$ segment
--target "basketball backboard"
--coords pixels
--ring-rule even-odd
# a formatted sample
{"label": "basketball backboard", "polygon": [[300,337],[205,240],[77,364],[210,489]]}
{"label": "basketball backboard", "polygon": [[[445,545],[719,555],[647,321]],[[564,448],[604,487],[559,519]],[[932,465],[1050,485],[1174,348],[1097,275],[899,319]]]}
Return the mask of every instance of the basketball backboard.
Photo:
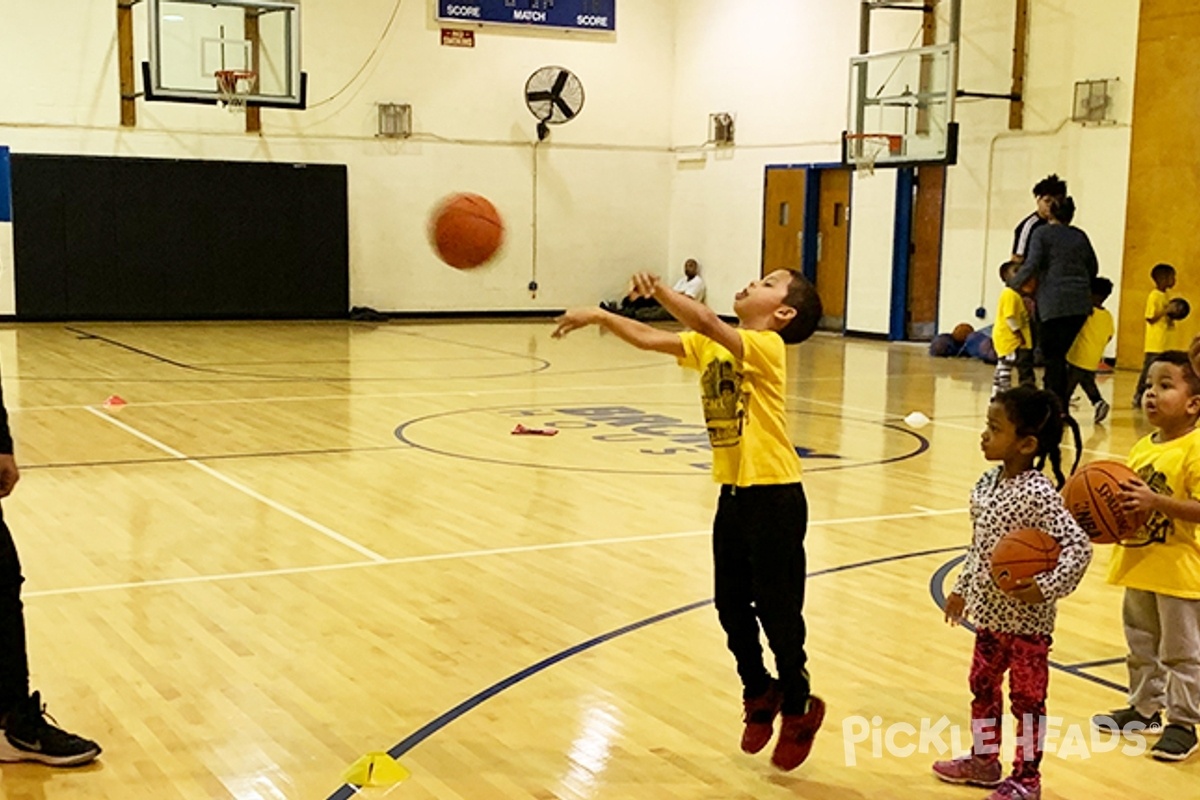
{"label": "basketball backboard", "polygon": [[282,0],[149,0],[150,45],[148,62],[142,65],[146,100],[205,103],[223,102],[219,73],[253,74],[244,84],[246,105],[299,109],[306,105],[306,77],[300,68],[300,5]]}
{"label": "basketball backboard", "polygon": [[850,59],[850,93],[849,116],[843,150],[843,163],[860,163],[864,155],[858,148],[871,145],[876,139],[893,145],[881,147],[872,160],[874,166],[900,166],[924,163],[954,163],[957,155],[957,128],[954,122],[955,76],[955,49],[953,43],[914,49],[857,56]]}

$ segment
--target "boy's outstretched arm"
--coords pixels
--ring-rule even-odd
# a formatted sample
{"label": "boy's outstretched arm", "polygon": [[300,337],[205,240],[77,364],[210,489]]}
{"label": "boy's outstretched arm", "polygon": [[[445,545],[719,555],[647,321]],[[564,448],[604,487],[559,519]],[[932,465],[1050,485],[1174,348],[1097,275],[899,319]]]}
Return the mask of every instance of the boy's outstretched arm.
{"label": "boy's outstretched arm", "polygon": [[724,346],[736,359],[741,360],[744,352],[741,336],[736,328],[723,321],[712,309],[682,293],[676,292],[662,284],[657,277],[646,273],[639,273],[632,278],[636,291],[643,296],[652,296],[674,317],[690,329]]}
{"label": "boy's outstretched arm", "polygon": [[567,310],[563,315],[556,318],[556,328],[552,334],[553,338],[561,338],[572,331],[593,324],[598,325],[610,331],[623,340],[640,349],[663,353],[680,358],[685,355],[685,350],[678,334],[658,329],[636,320],[617,315],[599,308],[584,307]]}

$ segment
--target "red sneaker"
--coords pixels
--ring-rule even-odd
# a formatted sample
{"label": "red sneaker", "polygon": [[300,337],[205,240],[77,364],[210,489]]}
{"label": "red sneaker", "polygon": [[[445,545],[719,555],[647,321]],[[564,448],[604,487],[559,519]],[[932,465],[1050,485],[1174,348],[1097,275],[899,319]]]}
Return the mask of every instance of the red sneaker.
{"label": "red sneaker", "polygon": [[819,697],[810,696],[808,710],[802,715],[783,714],[780,734],[772,756],[772,764],[781,770],[789,771],[801,765],[807,758],[811,750],[814,738],[823,720],[826,708],[824,703]]}
{"label": "red sneaker", "polygon": [[741,740],[741,749],[748,754],[756,754],[766,746],[773,734],[773,723],[780,710],[782,702],[782,693],[776,681],[772,680],[767,691],[754,698],[744,699],[744,728]]}
{"label": "red sneaker", "polygon": [[1000,786],[1003,781],[1002,768],[999,760],[988,761],[970,755],[950,760],[938,761],[934,763],[932,769],[936,777],[950,783],[992,787]]}

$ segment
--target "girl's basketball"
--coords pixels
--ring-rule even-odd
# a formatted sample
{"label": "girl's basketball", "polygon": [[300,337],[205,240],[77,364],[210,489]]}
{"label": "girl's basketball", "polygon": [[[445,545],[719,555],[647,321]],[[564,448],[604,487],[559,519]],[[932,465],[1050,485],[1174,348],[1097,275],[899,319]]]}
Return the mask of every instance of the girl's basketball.
{"label": "girl's basketball", "polygon": [[1058,562],[1061,547],[1055,539],[1040,530],[1029,528],[1011,532],[1001,538],[992,552],[990,562],[992,578],[1002,591],[1010,591],[1018,581],[1053,569]]}
{"label": "girl's basketball", "polygon": [[1146,522],[1147,514],[1128,514],[1122,509],[1120,500],[1121,482],[1137,478],[1136,474],[1122,462],[1104,460],[1092,462],[1085,465],[1069,478],[1062,491],[1066,507],[1095,544],[1112,544],[1132,537]]}

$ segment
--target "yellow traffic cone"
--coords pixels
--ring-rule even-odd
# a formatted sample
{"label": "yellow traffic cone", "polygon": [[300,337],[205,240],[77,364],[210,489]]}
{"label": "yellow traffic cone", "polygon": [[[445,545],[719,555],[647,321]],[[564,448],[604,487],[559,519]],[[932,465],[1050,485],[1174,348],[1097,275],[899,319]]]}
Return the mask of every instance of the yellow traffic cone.
{"label": "yellow traffic cone", "polygon": [[386,752],[370,752],[355,761],[342,776],[345,783],[361,787],[370,787],[390,786],[410,778],[410,772]]}

